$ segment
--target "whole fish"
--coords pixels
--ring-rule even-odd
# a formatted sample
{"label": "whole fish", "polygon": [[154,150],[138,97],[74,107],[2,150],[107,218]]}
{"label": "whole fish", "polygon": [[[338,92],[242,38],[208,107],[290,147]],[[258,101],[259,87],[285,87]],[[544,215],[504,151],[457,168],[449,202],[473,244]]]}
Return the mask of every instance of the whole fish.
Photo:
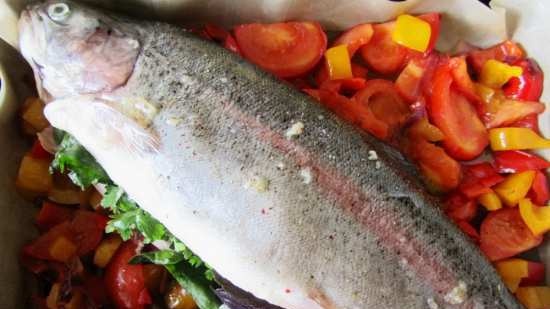
{"label": "whole fish", "polygon": [[240,288],[275,305],[288,309],[491,308],[521,308],[503,284],[492,267],[473,244],[443,216],[435,200],[425,193],[417,182],[410,167],[396,151],[338,119],[314,101],[237,56],[180,28],[162,23],[137,21],[121,16],[116,16],[68,1],[48,1],[30,7],[22,13],[20,24],[22,53],[33,67],[42,96],[56,101],[48,104],[45,113],[53,126],[69,132],[90,151],[117,184],[222,276]]}

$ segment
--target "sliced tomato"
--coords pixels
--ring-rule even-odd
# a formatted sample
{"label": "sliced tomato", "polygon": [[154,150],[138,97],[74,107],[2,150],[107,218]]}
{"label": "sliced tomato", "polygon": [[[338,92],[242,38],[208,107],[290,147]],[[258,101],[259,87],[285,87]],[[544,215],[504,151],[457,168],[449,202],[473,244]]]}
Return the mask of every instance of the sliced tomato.
{"label": "sliced tomato", "polygon": [[428,45],[428,47],[425,53],[428,53],[434,49],[438,39],[440,31],[441,14],[439,13],[428,13],[422,15],[416,16],[421,19],[422,19],[430,24],[431,30],[431,34],[430,41]]}
{"label": "sliced tomato", "polygon": [[495,165],[495,167],[499,173],[514,173],[523,172],[529,170],[540,170],[550,168],[550,162],[534,154],[529,153],[524,151],[518,151],[515,150],[511,151],[499,151],[493,153]]}
{"label": "sliced tomato", "polygon": [[256,23],[239,25],[234,30],[237,43],[244,57],[266,70],[280,77],[293,77],[301,75],[311,70],[319,61],[322,57],[326,49],[327,43],[326,35],[319,24],[314,22],[288,22],[286,23],[260,24]]}
{"label": "sliced tomato", "polygon": [[432,94],[429,100],[428,111],[433,124],[437,126],[444,134],[443,146],[448,153],[454,158],[460,160],[470,160],[480,155],[488,144],[488,133],[471,103],[463,96],[451,88],[452,81],[453,81],[449,65],[440,65],[434,75],[432,87]]}
{"label": "sliced tomato", "polygon": [[457,221],[456,223],[460,229],[476,243],[478,243],[480,237],[478,232],[469,222],[465,221]]}
{"label": "sliced tomato", "polygon": [[461,168],[459,163],[452,158],[440,147],[427,141],[426,139],[420,138],[414,139],[411,135],[407,134],[407,138],[404,139],[401,146],[403,151],[409,158],[417,163],[424,180],[430,191],[438,193],[451,191],[457,187],[461,178]]}
{"label": "sliced tomato", "polygon": [[506,126],[532,115],[541,114],[545,109],[545,105],[541,103],[532,101],[524,101],[494,98],[489,103],[485,104],[485,113],[483,117],[483,120],[487,128],[492,128]]}
{"label": "sliced tomato", "polygon": [[108,220],[108,218],[95,212],[82,210],[78,210],[75,214],[74,218],[71,223],[73,232],[78,246],[78,255],[81,256],[85,255],[93,251],[100,243]]}
{"label": "sliced tomato", "polygon": [[65,207],[48,201],[44,201],[42,206],[36,218],[35,223],[42,231],[50,229],[54,226],[66,221],[70,221],[74,214],[75,210],[68,207]]}
{"label": "sliced tomato", "polygon": [[401,98],[392,82],[380,79],[374,79],[366,82],[365,88],[359,91],[353,98],[355,101],[371,110],[374,117],[388,125],[390,135],[391,134],[402,126],[411,114],[408,104]]}
{"label": "sliced tomato", "polygon": [[465,196],[471,199],[474,199],[483,194],[491,192],[490,188],[504,180],[505,178],[497,173],[494,167],[490,164],[485,162],[471,165],[465,165],[463,169],[464,173],[463,181],[460,183],[459,189]]}
{"label": "sliced tomato", "polygon": [[481,104],[481,100],[477,94],[474,84],[468,72],[468,70],[465,56],[461,56],[449,59],[449,64],[451,68],[451,72],[453,79],[453,85],[458,91],[472,102],[477,104]]}
{"label": "sliced tomato", "polygon": [[510,64],[515,63],[524,58],[524,53],[520,46],[515,43],[508,40],[501,43],[486,49],[473,51],[470,52],[467,57],[468,61],[472,66],[474,70],[478,73],[480,72],[484,64],[488,60],[493,59]]}
{"label": "sliced tomato", "polygon": [[142,302],[144,296],[140,297],[145,289],[146,291],[143,269],[143,265],[131,265],[128,263],[135,255],[139,254],[137,241],[127,241],[121,245],[115,254],[112,258],[105,271],[104,281],[108,295],[117,308],[124,309],[144,309],[146,304]]}
{"label": "sliced tomato", "polygon": [[353,77],[356,78],[362,78],[366,79],[368,75],[368,69],[365,67],[359,64],[351,62],[353,63],[351,65]]}
{"label": "sliced tomato", "polygon": [[393,41],[391,34],[395,24],[395,22],[390,22],[386,23],[373,25],[374,34],[369,43],[361,48],[361,53],[362,57],[372,69],[379,73],[388,75],[397,73],[399,71],[404,67],[408,52],[407,48],[400,45]]}
{"label": "sliced tomato", "polygon": [[348,50],[350,58],[352,58],[356,51],[361,47],[365,45],[370,41],[373,36],[374,31],[372,24],[360,24],[353,27],[346,31],[342,34],[334,41],[333,46],[343,45],[347,45]]}
{"label": "sliced tomato", "polygon": [[543,236],[535,236],[529,229],[522,219],[518,207],[515,208],[505,208],[495,211],[490,212],[481,224],[480,233],[480,248],[489,259],[490,261],[494,261],[514,256],[537,246],[543,241]]}
{"label": "sliced tomato", "polygon": [[514,65],[522,67],[524,73],[519,77],[514,77],[503,87],[504,93],[509,98],[528,101],[539,101],[542,94],[543,86],[543,72],[535,61],[531,59],[526,59],[514,63]]}
{"label": "sliced tomato", "polygon": [[468,222],[472,220],[475,216],[477,212],[478,206],[476,201],[468,198],[459,193],[455,193],[450,196],[445,202],[445,212],[449,217],[455,221],[464,221]]}
{"label": "sliced tomato", "polygon": [[550,192],[549,183],[546,174],[540,171],[536,171],[536,174],[530,191],[528,195],[535,204],[540,205],[546,205],[546,204],[550,198]]}

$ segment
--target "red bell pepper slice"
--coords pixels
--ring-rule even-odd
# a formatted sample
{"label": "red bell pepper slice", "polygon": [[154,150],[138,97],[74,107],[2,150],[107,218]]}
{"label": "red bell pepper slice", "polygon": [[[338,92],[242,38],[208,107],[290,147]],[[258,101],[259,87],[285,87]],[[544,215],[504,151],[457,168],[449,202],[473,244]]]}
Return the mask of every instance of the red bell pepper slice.
{"label": "red bell pepper slice", "polygon": [[438,127],[445,135],[443,146],[450,156],[458,160],[470,160],[481,154],[489,142],[487,130],[479,118],[476,111],[470,102],[463,96],[450,87],[453,81],[450,66],[447,64],[440,64],[435,73],[432,82],[432,93],[429,99],[428,106],[428,112],[432,123]]}
{"label": "red bell pepper slice", "polygon": [[[53,227],[49,231],[37,238],[31,243],[27,245],[23,248],[23,254],[29,257],[38,259],[54,261],[59,261],[54,257],[50,254],[50,249],[55,242],[61,237],[69,241],[73,244],[76,244],[75,236],[72,229],[70,221],[64,221],[64,222]],[[68,262],[64,260],[58,262]]]}
{"label": "red bell pepper slice", "polygon": [[391,135],[403,125],[410,115],[411,111],[408,105],[401,97],[398,93],[393,83],[389,81],[380,79],[374,79],[366,82],[365,88],[356,93],[353,99],[361,105],[366,107],[371,111],[375,118],[387,125],[389,130],[389,134]]}
{"label": "red bell pepper slice", "polygon": [[285,23],[263,24],[258,23],[238,25],[234,31],[236,40],[243,56],[247,59],[275,75],[283,78],[299,76],[308,72],[317,64],[322,57],[326,49],[327,43],[326,35],[319,24],[314,22],[289,22]]}
{"label": "red bell pepper slice", "polygon": [[460,229],[476,243],[478,243],[480,238],[478,231],[468,222],[466,221],[457,221],[456,223]]}
{"label": "red bell pepper slice", "polygon": [[43,231],[47,230],[65,221],[71,220],[76,210],[66,207],[47,201],[44,201],[42,206],[36,218],[35,222],[39,229]]}
{"label": "red bell pepper slice", "polygon": [[474,84],[469,74],[465,56],[455,57],[449,60],[449,64],[451,68],[451,72],[453,79],[453,85],[458,91],[472,102],[476,104],[476,106],[481,104],[481,100],[478,95],[475,88]]}
{"label": "red bell pepper slice", "polygon": [[496,211],[490,212],[481,224],[480,233],[480,248],[484,254],[488,257],[490,261],[494,261],[514,256],[537,246],[543,241],[543,235],[535,236],[529,229],[522,219],[518,207],[514,208],[504,208]]}
{"label": "red bell pepper slice", "polygon": [[373,36],[374,30],[372,24],[360,24],[353,27],[346,31],[337,38],[333,44],[333,46],[343,45],[347,45],[349,55],[350,59],[351,59],[357,50],[361,47],[365,45],[370,41]]}
{"label": "red bell pepper slice", "polygon": [[426,13],[428,14],[424,14],[417,16],[417,17],[429,23],[431,28],[431,34],[430,41],[428,45],[428,47],[425,53],[428,53],[434,49],[436,44],[439,37],[440,30],[441,14],[439,13]]}
{"label": "red bell pepper slice", "polygon": [[468,61],[472,66],[474,70],[478,73],[480,72],[484,64],[488,60],[493,59],[510,64],[513,64],[520,60],[524,57],[524,53],[520,46],[515,43],[508,40],[501,43],[486,49],[473,51],[469,53],[467,57]]}
{"label": "red bell pepper slice", "polygon": [[465,165],[463,170],[464,174],[463,180],[458,189],[467,197],[471,199],[474,199],[483,194],[491,192],[490,188],[504,180],[505,178],[497,173],[494,167],[488,163],[478,163],[480,164]]}
{"label": "red bell pepper slice", "polygon": [[361,103],[354,99],[350,99],[333,91],[329,90],[319,89],[317,93],[322,104],[337,115],[346,121],[368,132],[378,138],[385,139],[389,137],[389,128],[387,124],[376,118],[372,111],[370,110],[369,106]]}
{"label": "red bell pepper slice", "polygon": [[534,154],[529,153],[524,151],[501,151],[493,153],[495,165],[496,170],[500,173],[514,173],[521,172],[529,170],[538,170],[550,168],[550,162]]}
{"label": "red bell pepper slice", "polygon": [[546,205],[546,204],[550,198],[549,185],[548,179],[545,173],[540,171],[536,171],[536,172],[530,192],[528,192],[528,196],[535,204],[540,205]]}
{"label": "red bell pepper slice", "polygon": [[368,69],[365,67],[361,65],[356,63],[352,63],[351,65],[353,77],[356,78],[362,78],[366,79],[368,74]]}
{"label": "red bell pepper slice", "polygon": [[476,201],[468,198],[459,193],[455,193],[450,196],[445,202],[445,212],[449,217],[455,221],[464,221],[469,222],[474,218],[477,213],[478,206]]}
{"label": "red bell pepper slice", "polygon": [[537,114],[533,114],[528,116],[527,116],[517,121],[510,125],[510,127],[518,127],[527,128],[531,129],[540,135],[540,132],[538,120],[538,116]]}
{"label": "red bell pepper slice", "polygon": [[78,247],[78,255],[81,256],[85,255],[93,251],[98,246],[101,241],[108,219],[106,216],[90,211],[79,210],[75,214],[74,218],[71,223],[73,232],[77,241]]}
{"label": "red bell pepper slice", "polygon": [[132,265],[128,263],[135,255],[139,254],[137,241],[127,241],[121,245],[115,254],[112,258],[105,271],[104,281],[108,295],[117,308],[140,309],[144,309],[146,304],[142,303],[145,298],[142,294],[146,290],[143,269],[143,265]]}
{"label": "red bell pepper slice", "polygon": [[520,100],[531,101],[539,101],[542,93],[543,85],[543,72],[535,61],[531,59],[525,59],[513,64],[522,67],[524,73],[519,77],[513,77],[503,88],[504,93],[507,97]]}
{"label": "red bell pepper slice", "polygon": [[362,89],[366,87],[367,81],[363,78],[347,78],[349,79],[328,80],[321,84],[320,89],[322,89],[337,92],[335,93],[348,92],[355,92]]}
{"label": "red bell pepper slice", "polygon": [[483,116],[483,120],[487,128],[491,128],[507,126],[528,116],[539,114],[545,110],[545,105],[541,103],[532,101],[524,101],[504,99],[494,99],[485,105],[485,112]]}
{"label": "red bell pepper slice", "polygon": [[395,22],[390,22],[386,23],[373,25],[374,35],[368,44],[362,47],[360,51],[363,58],[372,69],[379,73],[388,75],[396,73],[404,67],[408,53],[408,49],[394,42],[391,35]]}

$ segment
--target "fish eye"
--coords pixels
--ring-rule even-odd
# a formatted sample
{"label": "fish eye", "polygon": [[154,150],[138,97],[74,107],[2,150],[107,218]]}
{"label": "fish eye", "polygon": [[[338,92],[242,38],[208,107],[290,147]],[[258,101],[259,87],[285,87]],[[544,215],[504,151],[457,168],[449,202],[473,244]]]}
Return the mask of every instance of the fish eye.
{"label": "fish eye", "polygon": [[70,7],[65,3],[57,3],[49,5],[49,6],[47,10],[48,15],[53,21],[57,21],[59,22],[63,21],[67,19],[71,12]]}

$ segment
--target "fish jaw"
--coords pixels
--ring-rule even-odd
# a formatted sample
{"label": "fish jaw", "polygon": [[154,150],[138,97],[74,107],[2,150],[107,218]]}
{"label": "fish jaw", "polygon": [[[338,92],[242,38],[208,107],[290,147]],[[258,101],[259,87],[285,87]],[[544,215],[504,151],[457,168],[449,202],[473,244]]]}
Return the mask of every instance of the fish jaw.
{"label": "fish jaw", "polygon": [[[75,95],[110,92],[124,85],[132,73],[134,65],[140,50],[140,45],[137,33],[126,27],[123,22],[92,14],[84,7],[70,1],[61,1],[51,0],[44,3],[32,5],[23,10],[18,24],[20,35],[20,45],[23,56],[32,67],[41,97],[47,101],[57,98],[62,98]],[[67,16],[61,17],[52,17],[52,12],[61,7],[67,10]]]}

